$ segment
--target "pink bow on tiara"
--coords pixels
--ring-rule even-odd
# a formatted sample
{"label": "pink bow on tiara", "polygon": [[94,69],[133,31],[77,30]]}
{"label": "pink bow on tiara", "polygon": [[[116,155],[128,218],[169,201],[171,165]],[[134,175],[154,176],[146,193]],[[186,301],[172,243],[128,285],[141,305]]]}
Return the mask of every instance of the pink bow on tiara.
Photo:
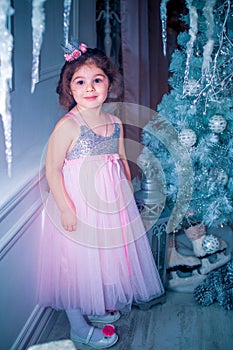
{"label": "pink bow on tiara", "polygon": [[87,44],[81,43],[78,48],[75,48],[72,52],[68,53],[66,53],[65,52],[64,57],[67,62],[70,62],[75,60],[79,57],[84,53],[87,51],[88,46],[86,45]]}

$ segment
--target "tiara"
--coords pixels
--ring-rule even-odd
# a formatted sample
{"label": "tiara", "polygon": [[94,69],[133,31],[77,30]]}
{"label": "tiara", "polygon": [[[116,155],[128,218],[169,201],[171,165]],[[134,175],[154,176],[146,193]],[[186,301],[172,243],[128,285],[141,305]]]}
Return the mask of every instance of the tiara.
{"label": "tiara", "polygon": [[64,51],[65,52],[64,57],[67,62],[71,62],[75,60],[87,51],[88,46],[82,42],[79,46],[78,43],[73,40],[69,43],[66,44],[66,46],[62,45],[61,45]]}

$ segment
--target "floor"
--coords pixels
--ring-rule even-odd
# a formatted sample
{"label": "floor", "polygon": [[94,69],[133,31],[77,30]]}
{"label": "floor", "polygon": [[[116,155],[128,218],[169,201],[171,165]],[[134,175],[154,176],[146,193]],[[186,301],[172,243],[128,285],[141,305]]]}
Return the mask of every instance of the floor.
{"label": "floor", "polygon": [[[168,291],[166,294],[166,303],[156,305],[146,311],[142,311],[135,306],[129,314],[123,314],[121,318],[115,324],[119,339],[118,343],[111,348],[114,350],[211,350],[233,350],[233,311],[226,311],[217,303],[204,307],[197,303],[194,298],[192,293],[183,293]],[[54,325],[46,339],[42,339],[42,342],[47,342],[69,338],[69,327],[67,319],[64,313],[60,312]],[[78,345],[77,350],[91,349],[90,347],[83,345]]]}

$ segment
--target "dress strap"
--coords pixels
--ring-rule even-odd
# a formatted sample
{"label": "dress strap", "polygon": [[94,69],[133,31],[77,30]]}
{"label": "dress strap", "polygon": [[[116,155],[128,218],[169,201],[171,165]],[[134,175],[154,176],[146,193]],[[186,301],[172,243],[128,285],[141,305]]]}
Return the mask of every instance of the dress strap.
{"label": "dress strap", "polygon": [[72,112],[70,111],[65,115],[70,116],[71,116],[79,126],[85,125],[82,121],[77,118],[77,116]]}
{"label": "dress strap", "polygon": [[113,123],[117,123],[118,124],[117,120],[116,120],[115,116],[109,113],[108,114],[112,122]]}
{"label": "dress strap", "polygon": [[69,111],[65,114],[68,116],[75,116],[73,115],[75,114],[70,111]]}

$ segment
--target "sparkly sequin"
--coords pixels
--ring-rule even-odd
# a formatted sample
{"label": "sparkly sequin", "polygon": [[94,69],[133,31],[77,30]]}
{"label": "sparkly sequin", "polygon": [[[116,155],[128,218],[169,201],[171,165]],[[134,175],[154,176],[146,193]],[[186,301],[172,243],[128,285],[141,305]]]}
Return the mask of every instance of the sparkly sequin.
{"label": "sparkly sequin", "polygon": [[113,133],[109,136],[104,137],[97,134],[87,127],[88,126],[82,125],[80,127],[80,135],[71,151],[68,152],[65,159],[70,160],[75,159],[92,155],[111,154],[118,153],[118,141],[120,133],[120,128],[118,123],[114,123],[114,129]]}

